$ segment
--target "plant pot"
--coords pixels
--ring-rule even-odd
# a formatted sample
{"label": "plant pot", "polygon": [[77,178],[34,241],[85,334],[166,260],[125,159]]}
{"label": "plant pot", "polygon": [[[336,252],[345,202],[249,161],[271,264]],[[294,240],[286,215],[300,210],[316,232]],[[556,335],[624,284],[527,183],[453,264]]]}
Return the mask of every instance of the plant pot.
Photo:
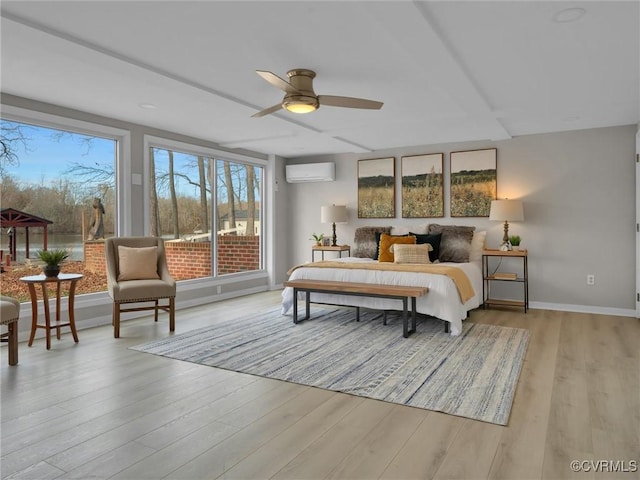
{"label": "plant pot", "polygon": [[59,275],[60,271],[60,266],[58,265],[45,265],[43,268],[43,272],[46,277],[56,277]]}

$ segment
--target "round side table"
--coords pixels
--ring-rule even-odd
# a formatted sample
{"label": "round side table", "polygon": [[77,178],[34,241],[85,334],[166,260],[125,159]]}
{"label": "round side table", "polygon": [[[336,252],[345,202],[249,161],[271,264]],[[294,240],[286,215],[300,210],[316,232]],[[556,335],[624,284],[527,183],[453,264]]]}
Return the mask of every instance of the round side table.
{"label": "round side table", "polygon": [[[78,338],[75,325],[74,314],[74,301],[76,284],[84,275],[73,273],[61,273],[56,277],[48,277],[41,275],[28,276],[20,278],[20,281],[27,283],[30,293],[32,309],[32,324],[30,338],[27,346],[32,346],[36,331],[39,327],[45,329],[46,335],[46,347],[48,351],[51,346],[51,329],[55,327],[57,339],[60,339],[60,331],[61,327],[69,326],[75,342],[78,343]],[[65,282],[69,282],[68,311],[69,321],[65,323],[60,323],[60,295],[61,285]],[[55,324],[52,326],[49,304],[49,298],[46,284],[56,283],[56,313]],[[45,324],[38,324],[38,314],[36,284],[41,286],[44,310]]]}

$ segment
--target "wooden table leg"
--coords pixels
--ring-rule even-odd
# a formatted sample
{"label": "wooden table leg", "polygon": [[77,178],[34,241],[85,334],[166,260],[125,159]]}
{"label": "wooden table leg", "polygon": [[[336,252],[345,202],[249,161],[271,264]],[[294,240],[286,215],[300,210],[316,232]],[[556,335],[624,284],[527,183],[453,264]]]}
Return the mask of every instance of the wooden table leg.
{"label": "wooden table leg", "polygon": [[28,341],[28,346],[31,347],[34,339],[37,327],[37,318],[38,314],[37,305],[37,296],[34,283],[29,283],[28,287],[30,294],[31,300],[32,320],[32,324],[29,342]]}
{"label": "wooden table leg", "polygon": [[[79,341],[76,330],[74,312],[74,308],[75,292],[77,280],[73,280],[71,283],[69,292],[68,303],[69,323],[70,327],[75,343],[78,343]],[[59,327],[58,330],[59,333]]]}
{"label": "wooden table leg", "polygon": [[60,298],[61,282],[59,281],[57,282],[56,297],[56,334],[57,340],[60,340],[61,336],[60,319],[60,305],[61,301]]}
{"label": "wooden table leg", "polygon": [[50,336],[51,324],[50,311],[48,294],[45,282],[41,283],[43,295],[43,303],[45,319],[46,346],[46,349],[49,350],[51,346],[51,340]]}

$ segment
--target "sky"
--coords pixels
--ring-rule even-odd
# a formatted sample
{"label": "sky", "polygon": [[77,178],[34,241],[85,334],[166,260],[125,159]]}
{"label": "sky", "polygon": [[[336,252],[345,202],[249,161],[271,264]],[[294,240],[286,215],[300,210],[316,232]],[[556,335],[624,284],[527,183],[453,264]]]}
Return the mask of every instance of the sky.
{"label": "sky", "polygon": [[13,165],[7,166],[6,171],[19,182],[48,185],[63,177],[63,172],[76,163],[91,165],[99,164],[103,165],[114,164],[116,143],[114,140],[93,137],[89,145],[81,140],[90,137],[72,133],[65,133],[61,138],[55,138],[60,131],[41,127],[25,126],[23,130],[25,137],[28,137],[26,150],[22,144],[18,143],[16,149],[19,159],[19,165]]}

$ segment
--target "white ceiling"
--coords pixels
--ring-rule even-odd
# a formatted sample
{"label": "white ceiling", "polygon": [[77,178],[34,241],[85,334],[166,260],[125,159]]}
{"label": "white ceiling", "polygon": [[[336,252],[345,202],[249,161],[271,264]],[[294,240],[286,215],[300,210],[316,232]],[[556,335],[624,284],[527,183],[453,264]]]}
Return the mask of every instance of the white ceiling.
{"label": "white ceiling", "polygon": [[[638,1],[531,2],[289,1],[2,1],[1,5],[1,87],[3,92],[206,139],[228,148],[242,148],[289,158],[320,154],[369,151],[448,142],[506,139],[520,135],[640,123],[640,10]],[[381,111],[323,107],[311,114],[298,115],[282,111],[262,118],[251,118],[252,113],[280,102],[283,94],[255,74],[256,69],[269,70],[284,78],[291,68],[308,68],[318,72],[313,86],[318,94],[362,97],[385,102]],[[576,22],[554,21],[554,17],[569,7],[584,8],[584,16]],[[139,104],[152,104],[157,108],[143,109]]]}

